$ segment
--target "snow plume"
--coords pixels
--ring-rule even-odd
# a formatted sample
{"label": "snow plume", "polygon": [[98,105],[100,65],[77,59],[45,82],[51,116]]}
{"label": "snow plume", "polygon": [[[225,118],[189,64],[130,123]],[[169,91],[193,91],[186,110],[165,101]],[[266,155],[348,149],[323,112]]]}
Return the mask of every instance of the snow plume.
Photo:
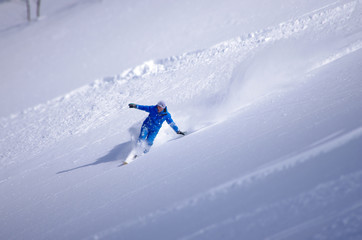
{"label": "snow plume", "polygon": [[[350,2],[340,6],[330,5],[324,9],[320,9],[320,12],[313,12],[295,20],[279,24],[278,27],[266,29],[258,32],[249,34],[247,39],[242,40],[243,51],[239,57],[240,61],[234,64],[230,80],[227,85],[230,88],[225,91],[225,97],[223,103],[223,109],[232,112],[249,105],[259,99],[268,95],[276,93],[279,94],[294,86],[301,80],[301,76],[309,75],[319,68],[353,52],[359,50],[361,46],[360,36],[353,36],[351,40],[356,39],[354,43],[346,43],[342,41],[336,41],[329,43],[328,39],[332,38],[336,38],[336,32],[329,27],[329,24],[334,23],[340,18],[340,24],[335,24],[333,28],[338,29],[348,26],[349,30],[353,27],[345,22],[352,16],[356,17],[358,11],[357,2]],[[329,55],[333,49],[341,49],[332,56]],[[322,16],[327,17],[322,21],[317,20]],[[318,37],[315,37],[315,31],[318,31]]]}
{"label": "snow plume", "polygon": [[[231,111],[247,105],[266,95],[271,94],[275,91],[279,93],[296,84],[300,76],[304,76],[310,63],[303,59],[311,59],[306,57],[307,53],[303,50],[311,46],[298,46],[296,42],[292,40],[282,40],[282,41],[274,43],[266,47],[261,51],[256,52],[256,53],[235,66],[230,81],[230,90],[226,101]],[[300,40],[298,44],[300,45]]]}
{"label": "snow plume", "polygon": [[[192,112],[192,116],[200,120],[205,118],[212,122],[222,120],[219,115],[224,115],[246,106],[267,95],[283,92],[298,83],[300,77],[310,73],[329,62],[331,49],[342,48],[345,42],[328,43],[328,39],[334,38],[338,29],[342,29],[347,27],[352,28],[348,22],[349,18],[356,17],[359,5],[355,0],[344,4],[335,3],[318,10],[272,27],[251,33],[246,36],[233,39],[220,43],[212,48],[199,53],[200,57],[207,55],[208,65],[213,65],[212,72],[205,74],[203,83],[207,84],[205,79],[210,80],[208,84],[213,86],[215,91],[208,91],[204,94],[194,97],[188,105],[188,111]],[[360,49],[360,40],[355,40],[358,41],[335,55],[339,56]],[[318,37],[314,36],[318,31]],[[194,73],[202,70],[197,69]]]}

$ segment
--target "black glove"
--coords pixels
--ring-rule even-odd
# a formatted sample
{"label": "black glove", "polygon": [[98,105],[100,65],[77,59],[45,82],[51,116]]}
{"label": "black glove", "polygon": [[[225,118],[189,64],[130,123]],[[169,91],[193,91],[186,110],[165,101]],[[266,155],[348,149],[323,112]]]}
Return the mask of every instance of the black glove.
{"label": "black glove", "polygon": [[129,108],[137,108],[137,105],[133,103],[130,103],[129,106]]}
{"label": "black glove", "polygon": [[183,132],[179,130],[178,132],[177,130],[177,134],[181,134],[181,135],[185,136],[185,132]]}

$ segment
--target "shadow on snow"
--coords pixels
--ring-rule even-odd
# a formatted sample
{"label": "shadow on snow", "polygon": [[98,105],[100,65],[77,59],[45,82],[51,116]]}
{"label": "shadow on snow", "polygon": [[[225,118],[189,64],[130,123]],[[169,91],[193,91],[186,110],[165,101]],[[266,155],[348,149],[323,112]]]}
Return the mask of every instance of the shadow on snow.
{"label": "shadow on snow", "polygon": [[93,163],[88,164],[73,168],[57,172],[57,174],[65,173],[68,172],[82,168],[83,168],[100,164],[115,161],[124,161],[132,150],[132,142],[130,141],[118,145],[116,146],[104,156],[98,159]]}

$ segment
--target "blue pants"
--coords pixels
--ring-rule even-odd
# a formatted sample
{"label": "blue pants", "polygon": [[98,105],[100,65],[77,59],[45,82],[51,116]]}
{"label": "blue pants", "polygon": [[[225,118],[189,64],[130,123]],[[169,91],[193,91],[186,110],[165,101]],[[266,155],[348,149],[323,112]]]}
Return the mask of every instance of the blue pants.
{"label": "blue pants", "polygon": [[155,139],[158,133],[158,131],[151,130],[145,126],[142,126],[138,140],[138,145],[141,146],[143,142],[146,142],[148,146],[145,148],[143,152],[146,153],[148,152],[151,146],[152,146]]}

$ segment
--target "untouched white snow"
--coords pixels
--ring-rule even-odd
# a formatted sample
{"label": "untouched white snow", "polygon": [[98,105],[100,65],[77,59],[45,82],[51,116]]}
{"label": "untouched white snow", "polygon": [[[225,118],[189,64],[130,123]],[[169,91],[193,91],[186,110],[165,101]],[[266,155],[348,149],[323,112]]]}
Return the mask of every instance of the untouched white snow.
{"label": "untouched white snow", "polygon": [[[113,1],[70,1],[49,1],[44,7],[47,16],[29,25],[13,16],[0,25],[0,58],[3,79],[1,84],[3,116],[0,120],[0,229],[2,239],[302,239],[362,239],[362,109],[362,1],[250,1],[185,1],[177,3],[172,1],[141,1],[137,3]],[[150,152],[128,165],[119,167],[132,149],[131,137],[135,137],[146,113],[128,108],[127,103],[154,104],[161,99],[165,100],[173,118],[180,128],[190,132],[188,136],[179,138],[165,123]],[[18,1],[0,3],[0,12],[21,8]],[[22,42],[35,36],[37,40],[26,46]],[[120,32],[128,33],[126,38],[121,40]],[[49,36],[58,36],[57,41],[49,40]],[[18,100],[14,92],[28,101]],[[93,83],[76,88],[97,78]]]}
{"label": "untouched white snow", "polygon": [[[166,57],[182,55],[183,53],[208,48],[217,43],[274,25],[326,5],[334,1],[328,0],[306,0],[302,1],[268,0],[241,1],[231,0],[218,1],[200,0],[169,1],[165,0],[122,1],[118,0],[42,0],[42,17],[39,21],[28,24],[24,21],[26,17],[25,4],[19,0],[13,0],[0,4],[0,46],[3,46],[0,52],[0,66],[2,79],[0,83],[0,117],[4,117],[62,95],[74,89],[89,83],[95,79],[116,74],[127,68],[132,68],[149,59],[162,59]],[[32,17],[35,17],[34,7]]]}

